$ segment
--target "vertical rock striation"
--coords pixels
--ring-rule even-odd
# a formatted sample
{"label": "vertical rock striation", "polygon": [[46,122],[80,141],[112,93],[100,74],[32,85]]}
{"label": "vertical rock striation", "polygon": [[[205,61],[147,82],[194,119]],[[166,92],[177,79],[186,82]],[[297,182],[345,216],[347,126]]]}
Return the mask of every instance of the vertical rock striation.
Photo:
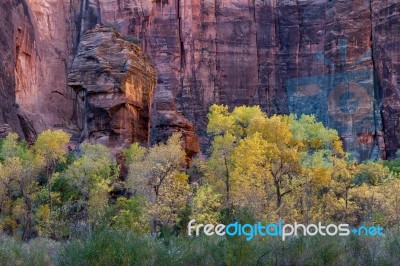
{"label": "vertical rock striation", "polygon": [[[2,107],[11,110],[6,120],[16,130],[22,130],[15,117],[17,111],[24,114],[25,125],[32,121],[34,130],[39,132],[44,128],[61,126],[72,128],[75,92],[67,87],[67,75],[78,46],[87,31],[95,28],[97,24],[116,29],[141,43],[142,50],[151,57],[157,73],[152,118],[152,141],[159,141],[172,132],[181,131],[193,135],[193,127],[199,135],[203,149],[207,146],[206,127],[206,114],[211,103],[222,103],[230,106],[259,104],[268,113],[302,113],[313,114],[327,126],[337,129],[345,144],[347,150],[360,159],[394,156],[400,144],[400,97],[399,92],[400,18],[399,3],[395,0],[308,0],[304,1],[282,0],[154,0],[70,0],[66,1],[46,0],[7,0],[1,6],[0,13],[9,14],[3,16],[4,23],[1,29],[7,37],[1,44],[2,51],[1,58],[10,58],[11,62],[1,64],[9,71],[14,67],[16,73],[1,72],[3,87],[11,87],[2,91],[6,100]],[[13,106],[14,97],[20,108]]]}
{"label": "vertical rock striation", "polygon": [[386,152],[388,157],[394,157],[400,146],[400,3],[395,0],[385,0],[383,1],[373,1],[371,4],[371,19],[372,31],[371,35],[374,54],[373,55],[374,68],[376,75],[376,79],[378,91],[378,95],[381,99],[379,108],[382,114],[384,134],[384,139],[386,146]]}
{"label": "vertical rock striation", "polygon": [[25,115],[37,132],[50,128],[71,127],[71,121],[74,92],[67,85],[67,67],[72,47],[68,21],[71,15],[68,7],[69,3],[63,1],[47,0],[20,0],[14,2],[14,8],[12,14],[12,19],[14,35],[14,49],[16,53],[14,62],[16,83],[15,88],[16,101],[20,108],[21,112]]}
{"label": "vertical rock striation", "polygon": [[94,29],[87,32],[82,38],[68,77],[69,85],[76,93],[76,116],[78,127],[82,132],[80,140],[87,140],[93,143],[103,144],[111,148],[116,154],[134,142],[139,142],[143,144],[147,144],[149,136],[150,111],[156,75],[154,70],[148,59],[141,52],[140,48],[126,40],[113,29],[100,27]]}
{"label": "vertical rock striation", "polygon": [[0,73],[0,135],[3,136],[9,132],[11,127],[15,131],[22,137],[23,137],[22,129],[18,117],[18,107],[15,101],[15,86],[14,63],[15,56],[14,41],[14,32],[11,30],[13,26],[12,23],[12,15],[13,5],[11,1],[4,1],[0,6]]}

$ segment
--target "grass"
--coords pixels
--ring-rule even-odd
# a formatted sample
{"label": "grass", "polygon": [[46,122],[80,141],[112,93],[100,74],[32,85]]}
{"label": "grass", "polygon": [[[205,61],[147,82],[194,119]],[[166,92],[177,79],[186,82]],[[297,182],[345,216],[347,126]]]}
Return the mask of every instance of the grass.
{"label": "grass", "polygon": [[37,238],[27,243],[20,242],[5,236],[0,236],[0,265],[53,265],[57,264],[57,260],[58,248],[60,244],[48,239]]}
{"label": "grass", "polygon": [[172,237],[160,239],[149,235],[145,236],[138,236],[133,233],[107,230],[95,233],[88,237],[80,239],[74,239],[61,243],[46,239],[36,239],[28,243],[22,243],[4,236],[0,238],[0,265],[134,265],[367,265],[398,265],[400,258],[400,232],[386,232],[385,237],[324,237],[320,236],[310,237],[293,237],[284,242],[280,238],[268,237],[259,237],[247,242],[243,237],[209,237],[203,236],[191,238],[186,236]]}

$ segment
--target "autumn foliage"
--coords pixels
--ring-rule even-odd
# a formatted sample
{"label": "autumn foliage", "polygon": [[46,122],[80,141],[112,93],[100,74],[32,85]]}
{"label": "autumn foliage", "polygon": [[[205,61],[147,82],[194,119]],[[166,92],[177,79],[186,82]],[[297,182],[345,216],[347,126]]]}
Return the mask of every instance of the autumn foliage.
{"label": "autumn foliage", "polygon": [[359,162],[352,160],[351,155],[344,152],[341,141],[336,131],[325,127],[312,116],[278,115],[269,116],[257,106],[249,107],[244,106],[229,110],[228,106],[214,105],[210,108],[207,132],[211,145],[204,154],[193,160],[188,169],[180,134],[175,134],[167,141],[151,147],[143,147],[136,143],[124,150],[125,163],[129,169],[128,177],[120,177],[120,167],[105,146],[94,144],[82,144],[77,150],[68,152],[66,148],[70,136],[62,131],[46,131],[39,135],[36,143],[32,147],[19,140],[15,133],[0,141],[0,230],[5,234],[26,240],[39,236],[55,239],[66,239],[87,234],[99,228],[128,231],[143,235],[148,234],[165,236],[185,232],[187,223],[191,218],[204,223],[222,223],[237,220],[253,221],[258,220],[274,222],[278,221],[310,223],[318,221],[327,222],[343,222],[357,225],[364,223],[392,226],[398,223],[400,218],[399,179],[400,160]]}

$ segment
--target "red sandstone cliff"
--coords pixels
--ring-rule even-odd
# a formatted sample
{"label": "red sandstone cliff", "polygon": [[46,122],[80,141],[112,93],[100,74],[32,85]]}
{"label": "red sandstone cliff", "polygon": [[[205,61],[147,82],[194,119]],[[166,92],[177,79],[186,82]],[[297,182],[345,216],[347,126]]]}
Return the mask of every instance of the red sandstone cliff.
{"label": "red sandstone cliff", "polygon": [[76,94],[76,106],[74,118],[81,133],[80,141],[88,140],[92,143],[98,143],[108,146],[117,154],[134,142],[139,142],[143,144],[147,144],[149,137],[150,109],[155,85],[156,76],[153,66],[149,63],[149,59],[143,55],[139,47],[126,40],[113,29],[101,27],[97,27],[87,32],[82,38],[68,77],[68,85],[73,88]]}
{"label": "red sandstone cliff", "polygon": [[[2,64],[9,69],[15,68],[15,74],[0,73],[1,79],[11,85],[1,90],[6,92],[8,108],[12,109],[14,96],[21,110],[34,125],[36,131],[55,126],[71,127],[74,91],[67,86],[67,75],[80,42],[86,31],[100,24],[118,28],[121,34],[141,39],[142,51],[149,55],[158,73],[152,116],[154,141],[163,138],[163,132],[190,128],[190,122],[179,123],[183,116],[192,122],[205,145],[206,112],[211,103],[224,103],[229,105],[258,104],[269,113],[313,113],[328,126],[338,129],[348,149],[361,159],[376,157],[381,153],[393,156],[400,145],[400,94],[399,90],[400,20],[400,3],[395,0],[357,0],[353,1],[337,0],[280,1],[206,0],[72,0],[68,1],[44,0],[6,0],[0,12],[6,14],[13,13],[2,28],[7,43],[1,43],[0,56],[8,56],[10,61]],[[8,120],[17,131],[20,126],[11,111]]]}

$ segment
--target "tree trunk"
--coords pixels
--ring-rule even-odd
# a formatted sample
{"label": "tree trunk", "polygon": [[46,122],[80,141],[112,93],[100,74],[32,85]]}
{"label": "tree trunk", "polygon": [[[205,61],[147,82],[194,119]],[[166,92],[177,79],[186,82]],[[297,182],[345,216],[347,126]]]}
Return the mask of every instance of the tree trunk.
{"label": "tree trunk", "polygon": [[27,241],[31,238],[32,226],[32,202],[28,195],[26,191],[24,179],[25,178],[21,177],[20,182],[20,189],[26,206],[25,219],[23,229],[22,239],[23,241]]}
{"label": "tree trunk", "polygon": [[230,199],[230,175],[227,161],[226,157],[224,157],[224,161],[226,170],[226,177],[225,181],[226,189],[226,199],[229,209],[231,208]]}
{"label": "tree trunk", "polygon": [[[52,193],[51,195],[52,189],[51,191],[52,176],[54,172],[55,168],[55,162],[53,161],[52,160],[46,168],[47,180],[48,191],[49,203],[49,212],[50,220],[51,222],[53,218],[53,206]],[[52,223],[50,222],[50,236],[53,238],[55,238],[53,227]]]}
{"label": "tree trunk", "polygon": [[282,199],[281,191],[280,190],[279,181],[275,180],[274,183],[276,190],[276,204],[278,209],[280,208]]}
{"label": "tree trunk", "polygon": [[25,218],[25,223],[22,236],[22,240],[24,241],[28,241],[31,239],[32,235],[32,205],[30,199],[26,198],[25,201],[26,206],[27,204],[27,208]]}

